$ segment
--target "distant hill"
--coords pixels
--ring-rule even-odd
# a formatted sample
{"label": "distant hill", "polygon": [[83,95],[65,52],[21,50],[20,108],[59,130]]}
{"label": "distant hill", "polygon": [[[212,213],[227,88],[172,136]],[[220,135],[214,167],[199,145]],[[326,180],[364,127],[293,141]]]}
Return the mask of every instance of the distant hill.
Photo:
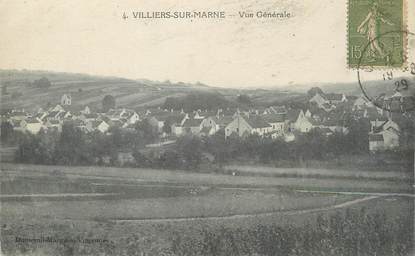
{"label": "distant hill", "polygon": [[[377,81],[371,80],[373,81],[362,81],[363,88],[368,95],[372,97],[381,94],[379,93],[384,93],[389,96],[393,95],[395,92],[395,87],[394,82],[405,78],[400,77],[389,81],[382,81],[384,80]],[[354,83],[342,83],[326,85],[322,86],[323,91],[330,93],[343,93],[347,95],[356,95],[354,96],[362,95],[362,90],[358,82]],[[415,84],[415,80],[407,79],[410,86],[412,83],[411,89],[413,89]]]}
{"label": "distant hill", "polygon": [[[42,71],[14,70],[0,70],[0,83],[1,87],[6,86],[6,93],[1,95],[1,109],[16,108],[24,108],[32,111],[59,103],[60,99],[63,94],[71,94],[73,105],[87,106],[97,109],[101,107],[101,102],[104,96],[109,94],[115,97],[117,106],[132,108],[137,108],[151,106],[162,105],[167,97],[176,97],[183,96],[190,92],[211,90],[209,86],[199,83],[195,84],[163,82],[153,81],[143,79],[139,80],[134,80],[115,77],[104,77],[70,73]],[[51,83],[50,88],[37,88],[32,82],[43,77],[47,78]]]}
{"label": "distant hill", "polygon": [[[45,71],[15,70],[0,70],[0,86],[7,85],[7,94],[1,96],[1,101],[0,105],[1,109],[22,108],[32,111],[59,103],[60,99],[63,94],[72,94],[72,105],[87,106],[93,109],[99,109],[104,96],[109,94],[115,97],[117,106],[136,109],[157,106],[162,106],[165,102],[166,98],[180,98],[192,93],[199,92],[209,92],[222,95],[224,98],[218,97],[214,99],[223,106],[232,105],[239,94],[244,94],[249,96],[255,105],[270,105],[278,101],[282,101],[302,94],[301,93],[284,90],[246,89],[224,88],[212,87],[202,83],[187,83],[181,82],[173,83],[169,81],[154,81],[146,79],[139,79],[135,80],[116,77],[104,76],[95,76],[83,74]],[[33,85],[33,81],[46,77],[51,83],[50,88],[39,88]]]}
{"label": "distant hill", "polygon": [[[291,85],[283,88],[267,89],[244,89],[212,87],[202,83],[191,83],[163,81],[163,82],[144,79],[135,80],[116,77],[57,72],[20,70],[0,70],[0,86],[7,85],[6,94],[1,94],[0,109],[19,108],[24,108],[32,111],[59,103],[62,94],[72,94],[72,105],[87,106],[93,109],[99,109],[104,96],[109,94],[115,97],[117,106],[137,109],[164,105],[166,98],[184,99],[186,95],[199,92],[208,92],[224,96],[214,98],[215,102],[224,106],[232,105],[240,94],[248,95],[255,106],[266,106],[280,104],[285,104],[290,101],[302,101],[308,89],[312,87],[318,87],[327,93],[340,93],[357,96],[363,94],[357,82],[353,83],[346,83],[298,85]],[[370,94],[378,91],[393,91],[393,86],[375,81],[365,82],[365,87]],[[45,77],[51,82],[50,88],[40,88],[33,85],[33,81]]]}

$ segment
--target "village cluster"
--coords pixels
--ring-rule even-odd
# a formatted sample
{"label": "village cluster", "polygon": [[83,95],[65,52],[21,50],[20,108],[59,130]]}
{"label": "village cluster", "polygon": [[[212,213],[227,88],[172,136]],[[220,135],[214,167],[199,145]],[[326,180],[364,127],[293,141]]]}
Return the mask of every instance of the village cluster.
{"label": "village cluster", "polygon": [[61,98],[60,103],[46,110],[40,109],[33,113],[23,110],[14,109],[2,117],[2,121],[7,121],[12,124],[13,129],[37,135],[41,130],[60,132],[64,123],[69,121],[86,133],[94,132],[109,133],[112,127],[117,127],[121,129],[135,129],[137,122],[145,120],[150,124],[159,135],[160,139],[175,138],[188,134],[199,136],[211,136],[222,130],[226,138],[233,135],[242,136],[254,134],[271,139],[282,139],[287,142],[294,141],[298,133],[306,133],[317,129],[327,137],[337,133],[347,134],[349,132],[345,122],[345,114],[350,116],[356,120],[364,118],[370,122],[369,141],[369,151],[393,150],[399,146],[400,126],[394,119],[391,113],[376,107],[364,97],[347,96],[343,94],[327,94],[317,92],[305,102],[306,109],[283,106],[258,107],[249,109],[230,108],[213,111],[201,110],[196,110],[188,112],[158,108],[147,109],[139,111],[123,108],[110,109],[107,113],[94,112],[87,106],[75,106],[72,102],[71,94],[64,94]]}

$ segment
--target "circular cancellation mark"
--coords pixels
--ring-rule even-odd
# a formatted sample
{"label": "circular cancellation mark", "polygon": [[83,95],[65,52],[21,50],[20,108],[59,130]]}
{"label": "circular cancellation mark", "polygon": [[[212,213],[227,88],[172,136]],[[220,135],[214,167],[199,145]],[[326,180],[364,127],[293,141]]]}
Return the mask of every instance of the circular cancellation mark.
{"label": "circular cancellation mark", "polygon": [[[380,35],[369,42],[363,49],[360,55],[357,67],[357,72],[358,82],[365,98],[371,102],[377,107],[385,110],[391,112],[403,113],[415,110],[415,53],[410,54],[405,52],[405,48],[400,49],[400,57],[403,58],[404,66],[399,68],[394,67],[394,60],[389,56],[392,56],[391,52],[397,48],[392,44],[388,50],[383,42],[385,38],[392,42],[394,38],[401,39],[403,43],[400,45],[406,45],[404,40],[408,40],[409,48],[415,47],[415,34],[408,31],[390,31]],[[377,55],[372,43],[376,40],[376,45],[380,45],[385,50],[382,56]],[[380,59],[385,64],[379,65]],[[371,66],[371,62],[376,63],[376,65]]]}

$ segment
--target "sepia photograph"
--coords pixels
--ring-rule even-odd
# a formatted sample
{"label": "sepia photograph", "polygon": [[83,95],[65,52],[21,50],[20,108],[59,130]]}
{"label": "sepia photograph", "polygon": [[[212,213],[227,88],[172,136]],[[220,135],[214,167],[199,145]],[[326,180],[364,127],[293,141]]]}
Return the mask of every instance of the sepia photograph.
{"label": "sepia photograph", "polygon": [[0,88],[0,255],[110,256],[414,256],[415,250],[415,0],[146,0],[71,0],[0,0]]}

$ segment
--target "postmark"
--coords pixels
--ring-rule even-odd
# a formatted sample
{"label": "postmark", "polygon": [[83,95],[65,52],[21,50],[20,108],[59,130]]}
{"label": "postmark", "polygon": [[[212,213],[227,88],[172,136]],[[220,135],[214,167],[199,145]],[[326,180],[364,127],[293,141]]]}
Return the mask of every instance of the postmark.
{"label": "postmark", "polygon": [[352,68],[369,66],[373,68],[391,67],[398,68],[405,66],[406,46],[406,38],[404,33],[387,33],[391,31],[402,31],[406,30],[406,5],[405,0],[348,0],[348,66]]}
{"label": "postmark", "polygon": [[[362,49],[362,54],[357,63],[357,76],[359,85],[365,98],[375,106],[388,112],[405,113],[415,110],[415,54],[411,48],[407,55],[404,56],[404,62],[407,63],[403,67],[399,68],[391,66],[386,66],[382,69],[376,69],[371,66],[359,65],[364,62],[364,57],[367,51],[369,51],[371,46],[369,41],[366,46]],[[415,42],[415,34],[408,31],[390,31],[380,35],[376,38],[390,37],[396,35],[407,38],[413,43]]]}

